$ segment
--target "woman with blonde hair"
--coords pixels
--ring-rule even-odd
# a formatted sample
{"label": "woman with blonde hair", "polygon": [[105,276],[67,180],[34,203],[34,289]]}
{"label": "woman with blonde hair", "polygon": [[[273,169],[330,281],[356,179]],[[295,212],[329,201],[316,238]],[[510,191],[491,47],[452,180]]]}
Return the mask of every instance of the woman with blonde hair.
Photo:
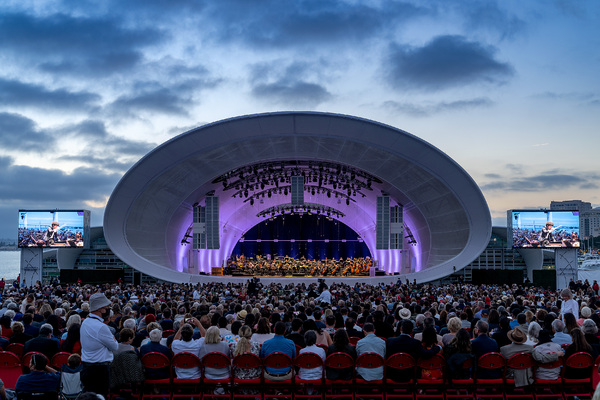
{"label": "woman with blonde hair", "polygon": [[[245,325],[240,328],[238,334],[240,338],[238,342],[233,344],[232,349],[232,353],[233,357],[246,353],[251,353],[259,356],[260,352],[260,346],[257,342],[249,340],[252,338],[252,330],[249,326]],[[261,368],[249,369],[239,369],[234,366],[233,369],[234,378],[243,379],[253,379],[260,378],[261,374]]]}
{"label": "woman with blonde hair", "polygon": [[575,320],[579,319],[579,306],[577,302],[572,298],[574,297],[570,289],[566,288],[561,291],[562,303],[560,312],[561,318],[567,313],[574,314]]}
{"label": "woman with blonde hair", "polygon": [[[228,357],[230,357],[230,349],[226,342],[221,340],[220,331],[217,326],[211,326],[206,332],[204,343],[200,348],[199,355],[201,359],[209,353],[218,352],[223,354]],[[205,377],[211,379],[222,379],[229,378],[230,374],[230,370],[229,367],[219,368],[213,368],[205,367]]]}
{"label": "woman with blonde hair", "polygon": [[462,327],[462,323],[460,318],[456,317],[451,317],[447,324],[447,325],[449,333],[445,334],[442,338],[442,343],[445,347],[446,346],[454,339],[456,334]]}

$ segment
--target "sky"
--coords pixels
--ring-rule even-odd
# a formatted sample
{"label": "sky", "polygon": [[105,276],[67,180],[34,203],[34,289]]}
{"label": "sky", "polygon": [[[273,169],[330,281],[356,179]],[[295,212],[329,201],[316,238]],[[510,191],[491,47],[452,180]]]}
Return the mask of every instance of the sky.
{"label": "sky", "polygon": [[45,1],[2,0],[0,8],[0,238],[16,238],[18,209],[90,209],[93,227],[102,224],[104,206],[117,182],[136,161],[160,144],[194,127],[235,116],[276,111],[317,111],[347,114],[385,123],[418,136],[453,158],[479,185],[489,205],[494,225],[506,225],[506,209],[549,207],[550,201],[580,199],[600,206],[600,1],[539,0],[535,1],[474,1],[234,0],[204,1],[164,0]]}

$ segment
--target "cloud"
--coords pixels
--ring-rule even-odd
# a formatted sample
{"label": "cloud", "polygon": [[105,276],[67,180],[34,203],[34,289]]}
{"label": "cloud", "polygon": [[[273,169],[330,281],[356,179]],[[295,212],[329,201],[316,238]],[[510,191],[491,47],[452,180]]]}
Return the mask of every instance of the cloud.
{"label": "cloud", "polygon": [[465,30],[470,31],[475,29],[487,31],[499,32],[501,39],[508,38],[512,38],[525,29],[526,25],[525,21],[513,14],[500,9],[499,4],[492,1],[481,2],[477,1],[463,2],[450,3],[454,6],[460,8],[459,13],[463,14],[465,18]]}
{"label": "cloud", "polygon": [[19,114],[0,112],[0,147],[4,150],[33,151],[31,152],[40,151],[41,143],[45,152],[54,148],[56,142],[53,136],[47,132],[39,130],[34,121]]}
{"label": "cloud", "polygon": [[513,69],[509,64],[500,62],[495,59],[496,48],[483,46],[479,43],[470,41],[461,36],[446,35],[437,37],[422,47],[414,47],[392,44],[384,64],[387,79],[391,85],[398,89],[419,89],[429,91],[436,91],[449,88],[479,83],[503,84],[513,73]]}
{"label": "cloud", "polygon": [[100,100],[100,96],[94,93],[84,91],[76,92],[70,91],[64,88],[51,90],[41,85],[26,83],[16,80],[12,80],[0,78],[0,105],[7,107],[33,107],[54,110],[89,110]]}
{"label": "cloud", "polygon": [[480,184],[480,188],[484,191],[509,191],[532,192],[541,192],[553,190],[564,190],[568,188],[586,190],[594,190],[599,188],[597,183],[600,178],[600,174],[593,172],[581,172],[573,173],[569,171],[551,170],[536,175],[516,177],[508,175],[503,177],[496,174],[488,174],[484,176],[493,180]]}
{"label": "cloud", "polygon": [[213,29],[214,36],[218,42],[240,41],[253,47],[263,47],[286,48],[298,46],[303,47],[317,45],[321,47],[333,44],[355,46],[372,39],[382,32],[388,33],[405,22],[430,11],[405,2],[393,1],[384,2],[381,6],[348,1],[325,1],[315,0],[287,2],[276,0],[264,0],[258,3],[241,0],[208,2],[204,19]]}
{"label": "cloud", "polygon": [[383,103],[383,106],[392,110],[397,113],[407,114],[416,117],[425,117],[444,112],[458,111],[482,107],[489,107],[493,105],[493,102],[487,98],[474,98],[474,99],[451,101],[453,102],[441,102],[430,104],[420,104],[391,101],[387,101]]}
{"label": "cloud", "polygon": [[105,174],[93,168],[78,168],[69,174],[56,169],[45,169],[20,165],[14,165],[11,157],[0,157],[0,166],[3,172],[0,182],[0,200],[12,202],[17,201],[23,204],[23,207],[49,207],[56,208],[63,207],[62,204],[78,204],[87,201],[98,201],[103,199],[112,192],[113,188],[122,175],[113,173]]}
{"label": "cloud", "polygon": [[331,93],[317,81],[321,78],[320,71],[323,66],[324,62],[312,63],[293,62],[283,67],[277,61],[270,64],[259,64],[251,66],[251,82],[252,86],[251,93],[254,97],[267,103],[284,104],[297,107],[314,108],[320,104],[332,98]]}
{"label": "cloud", "polygon": [[[4,40],[0,53],[9,54],[29,66],[36,64],[43,70],[55,73],[65,73],[88,76],[105,76],[135,67],[143,58],[141,49],[161,43],[167,37],[166,33],[155,28],[142,27],[138,24],[125,26],[119,16],[105,17],[74,16],[61,13],[34,15],[21,12],[13,12],[0,15],[0,36],[11,40]],[[40,53],[45,56],[40,58]]]}

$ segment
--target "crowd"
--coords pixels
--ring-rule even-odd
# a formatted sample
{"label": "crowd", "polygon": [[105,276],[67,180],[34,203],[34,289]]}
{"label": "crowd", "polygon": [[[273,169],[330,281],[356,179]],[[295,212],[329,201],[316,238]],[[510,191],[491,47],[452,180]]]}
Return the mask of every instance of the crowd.
{"label": "crowd", "polygon": [[[147,378],[168,377],[168,368],[143,371],[140,358],[151,352],[161,353],[169,359],[181,352],[190,352],[201,358],[208,353],[219,352],[230,358],[246,353],[252,353],[263,359],[273,352],[282,352],[293,358],[307,352],[316,354],[324,360],[330,353],[343,352],[355,359],[364,352],[375,352],[385,358],[400,352],[407,353],[418,359],[443,354],[450,373],[459,376],[466,372],[460,367],[466,358],[476,360],[485,353],[498,351],[507,358],[519,352],[529,352],[538,362],[548,362],[583,351],[595,358],[600,350],[599,330],[600,326],[598,285],[572,281],[569,288],[559,291],[524,285],[420,284],[399,281],[390,285],[361,283],[351,286],[344,284],[263,284],[253,281],[249,284],[211,283],[199,285],[175,284],[140,285],[106,284],[100,286],[51,284],[19,289],[18,285],[4,288],[0,313],[0,348],[5,349],[12,343],[24,344],[23,352],[37,351],[45,356],[32,357],[29,374],[19,377],[15,391],[57,391],[61,374],[49,367],[49,361],[59,351],[72,353],[66,368],[80,372],[83,391],[107,395],[110,389],[115,390]],[[329,379],[345,379],[355,374],[368,381],[382,379],[383,369],[325,369]],[[215,379],[233,376],[247,378],[261,375],[261,369],[241,370],[227,366],[223,368],[205,368],[205,377]],[[265,368],[264,379],[276,381],[290,379],[291,369]],[[532,370],[515,371],[515,386],[532,384]],[[201,371],[197,369],[175,369],[178,378],[198,378]],[[301,378],[320,376],[322,369],[301,369],[298,373]],[[546,380],[559,375],[559,368],[538,370]],[[396,371],[387,377],[401,381],[408,377]],[[422,370],[423,378],[435,378],[437,371]],[[0,400],[7,398],[0,383]]]}

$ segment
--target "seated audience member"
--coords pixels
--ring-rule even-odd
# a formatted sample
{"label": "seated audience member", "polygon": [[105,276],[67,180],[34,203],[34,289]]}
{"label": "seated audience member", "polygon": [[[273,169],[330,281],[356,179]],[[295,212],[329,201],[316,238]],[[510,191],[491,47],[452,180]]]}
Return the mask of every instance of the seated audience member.
{"label": "seated audience member", "polygon": [[[571,331],[572,342],[565,350],[565,361],[572,355],[579,352],[589,353],[594,361],[596,359],[597,355],[593,348],[586,340],[582,332],[579,328],[576,328]],[[564,377],[572,379],[587,376],[592,373],[593,366],[585,369],[581,368],[573,368],[565,367]]]}
{"label": "seated audience member", "polygon": [[17,343],[24,344],[29,340],[33,338],[33,337],[24,333],[24,325],[20,322],[14,322],[12,326],[13,333],[9,340],[10,343]]}
{"label": "seated audience member", "polygon": [[332,340],[330,336],[326,331],[316,324],[315,320],[309,319],[303,323],[303,328],[304,332],[311,330],[313,330],[317,336],[317,344],[320,345],[328,346],[332,344]]}
{"label": "seated audience member", "polygon": [[135,351],[137,354],[137,349],[131,345],[135,335],[133,331],[129,329],[125,328],[120,331],[119,336],[119,341],[117,350],[112,353],[117,354],[122,352],[131,351]]}
{"label": "seated audience member", "polygon": [[[473,331],[474,338],[471,342],[472,352],[477,361],[482,355],[492,352],[498,352],[498,343],[493,339],[488,336],[488,325],[486,321],[478,320]],[[492,379],[501,377],[503,371],[497,370],[491,370],[479,369],[477,372],[477,376],[481,378]],[[501,320],[501,328],[502,326],[502,318]]]}
{"label": "seated audience member", "polygon": [[[349,343],[349,339],[346,329],[340,328],[333,334],[333,343],[328,348],[327,355],[339,352],[349,354],[354,361],[357,357],[356,352],[356,348]],[[348,380],[352,379],[353,373],[353,367],[342,369],[335,369],[326,367],[326,371],[325,371],[327,379],[336,380]]]}
{"label": "seated audience member", "polygon": [[291,323],[291,331],[286,337],[294,342],[298,346],[302,347],[302,348],[306,346],[304,339],[304,335],[302,334],[303,326],[303,321],[298,318],[294,318]]}
{"label": "seated audience member", "polygon": [[[200,348],[199,355],[200,359],[210,353],[216,352],[224,354],[229,358],[230,356],[230,349],[226,342],[221,340],[220,329],[216,326],[212,326],[206,331],[206,335],[204,339],[204,343]],[[230,368],[228,367],[218,369],[207,367],[205,367],[205,378],[214,379],[224,379],[230,377]]]}
{"label": "seated audience member", "polygon": [[81,360],[81,356],[75,353],[68,356],[67,364],[62,364],[60,374],[61,375],[60,382],[60,394],[67,400],[73,400],[78,399],[78,397],[83,390],[83,385],[80,376],[83,366]]}
{"label": "seated audience member", "polygon": [[587,319],[583,321],[581,329],[584,334],[585,338],[588,343],[594,347],[597,347],[600,343],[599,339],[597,335],[598,331],[598,328],[595,322],[591,319]]}
{"label": "seated audience member", "polygon": [[[364,353],[371,352],[377,353],[384,358],[386,357],[386,342],[382,339],[376,336],[374,330],[374,325],[371,323],[364,323],[363,330],[365,337],[359,340],[356,345],[357,357]],[[367,381],[379,380],[383,378],[383,367],[373,368],[369,368],[357,367],[356,370],[357,374],[363,379]]]}
{"label": "seated audience member", "polygon": [[76,353],[81,355],[81,346],[80,335],[81,325],[74,323],[69,326],[67,333],[66,339],[62,341],[61,346],[60,344],[61,351],[72,353]]}
{"label": "seated audience member", "polygon": [[552,341],[560,345],[570,345],[572,342],[572,338],[570,334],[564,333],[564,322],[559,319],[555,319],[552,323],[552,330],[554,334]]}
{"label": "seated audience member", "polygon": [[252,340],[262,345],[265,341],[273,338],[276,334],[271,333],[270,324],[268,319],[262,316],[258,321],[256,332],[252,335]]}
{"label": "seated audience member", "polygon": [[455,336],[448,345],[444,347],[443,352],[448,368],[449,377],[453,379],[469,379],[472,375],[472,371],[462,368],[464,362],[474,357],[471,351],[471,342],[469,333],[465,329],[461,328],[457,332]]}
{"label": "seated audience member", "polygon": [[[325,362],[326,354],[324,349],[316,345],[317,336],[316,331],[310,330],[304,333],[304,338],[306,345],[306,347],[300,350],[299,354],[309,353],[313,353],[319,356]],[[309,380],[320,379],[322,376],[323,370],[322,365],[311,369],[300,368],[298,374],[301,379]]]}
{"label": "seated audience member", "polygon": [[[251,341],[252,331],[250,327],[244,324],[239,330],[239,340],[232,345],[232,353],[233,357],[246,353],[251,353],[259,356],[261,347],[257,342]],[[260,377],[261,368],[247,369],[239,369],[234,366],[233,371],[234,377],[240,379],[255,379]],[[234,322],[240,322],[239,320]]]}
{"label": "seated audience member", "polygon": [[15,386],[15,391],[18,393],[58,393],[60,378],[60,374],[54,369],[48,366],[48,360],[44,355],[34,354],[31,358],[29,367],[31,371],[29,374],[22,375],[19,377]]}
{"label": "seated audience member", "polygon": [[364,337],[364,334],[362,330],[358,330],[357,327],[355,319],[351,317],[347,317],[344,323],[346,332],[347,332],[349,338],[353,337],[362,338]]}
{"label": "seated audience member", "polygon": [[[535,361],[541,364],[546,364],[554,362],[564,355],[564,352],[562,348],[559,344],[552,342],[550,332],[544,329],[540,331],[538,338],[538,344],[533,348],[532,355]],[[538,379],[553,380],[558,379],[560,375],[561,367],[551,368],[541,368],[537,367],[535,374],[536,374],[535,378]]]}
{"label": "seated audience member", "polygon": [[[194,329],[190,323],[192,323],[201,330],[202,333],[205,333],[200,321],[194,317],[193,317],[187,322],[182,323],[172,342],[171,349],[174,355],[180,352],[189,352],[198,356],[200,355],[200,350],[204,343],[204,338],[198,339],[193,339],[194,333]],[[175,371],[178,379],[195,379],[200,378],[201,372],[199,367],[186,369],[178,368],[176,366]]]}
{"label": "seated audience member", "polygon": [[461,328],[462,324],[460,318],[456,317],[453,317],[448,320],[447,327],[449,332],[442,336],[442,344],[443,346],[447,346],[454,338],[456,334]]}
{"label": "seated audience member", "polygon": [[40,329],[38,337],[36,337],[26,342],[24,346],[23,354],[34,351],[39,352],[43,354],[50,360],[59,350],[59,342],[51,338],[53,330],[52,326],[48,324],[43,324]]}
{"label": "seated audience member", "polygon": [[[261,360],[265,358],[270,354],[276,352],[281,352],[288,355],[293,360],[296,356],[296,350],[294,342],[284,337],[285,331],[285,322],[280,321],[275,324],[274,333],[274,337],[264,342],[261,348],[260,353]],[[290,379],[292,374],[292,370],[291,367],[283,368],[277,368],[265,367],[264,378],[273,381],[280,381]]]}
{"label": "seated audience member", "polygon": [[[524,353],[532,353],[533,347],[534,346],[526,344],[527,340],[527,335],[518,326],[508,333],[508,338],[513,343],[500,348],[500,352],[507,360],[515,354]],[[509,376],[514,376],[515,387],[521,387],[531,385],[533,382],[533,372],[531,367],[526,369],[508,369]]]}

